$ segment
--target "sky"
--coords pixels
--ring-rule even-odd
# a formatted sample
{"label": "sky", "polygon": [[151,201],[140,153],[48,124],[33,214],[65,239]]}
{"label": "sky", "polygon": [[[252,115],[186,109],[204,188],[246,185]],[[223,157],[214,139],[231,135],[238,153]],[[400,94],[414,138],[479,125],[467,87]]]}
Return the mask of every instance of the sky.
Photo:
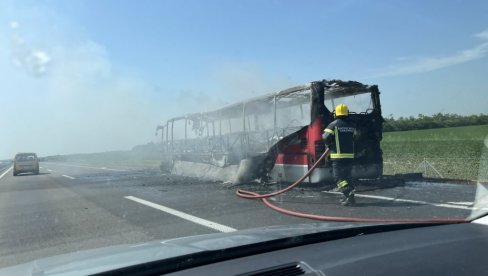
{"label": "sky", "polygon": [[107,0],[61,1],[15,1],[5,0],[0,3],[0,120],[2,129],[0,136],[0,159],[9,158],[20,151],[36,151],[40,156],[47,155],[130,149],[134,146],[157,140],[154,134],[155,127],[170,117],[213,109],[222,105],[316,80],[327,79],[353,80],[380,86],[383,116],[430,115],[438,112],[464,114],[487,113],[488,51],[488,1],[364,1],[360,0],[330,1],[277,1],[271,0],[209,1],[128,1]]}

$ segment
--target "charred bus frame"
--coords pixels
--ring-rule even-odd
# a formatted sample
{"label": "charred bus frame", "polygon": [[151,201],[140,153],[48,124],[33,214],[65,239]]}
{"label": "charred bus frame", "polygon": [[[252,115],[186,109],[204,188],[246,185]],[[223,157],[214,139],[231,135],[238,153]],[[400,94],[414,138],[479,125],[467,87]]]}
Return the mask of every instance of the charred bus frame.
{"label": "charred bus frame", "polygon": [[[379,177],[382,173],[382,155],[380,145],[382,137],[382,119],[378,87],[374,85],[365,85],[355,81],[323,80],[299,86],[232,104],[209,112],[193,113],[169,119],[165,124],[158,126],[157,131],[161,131],[161,139],[163,151],[162,169],[186,175],[182,166],[178,172],[174,171],[175,162],[185,162],[189,171],[193,164],[203,164],[224,169],[232,166],[235,174],[242,174],[229,181],[234,181],[266,176],[279,181],[293,181],[293,178],[307,170],[325,149],[321,140],[321,134],[326,125],[334,119],[333,110],[336,99],[352,97],[362,94],[370,94],[371,107],[361,112],[351,112],[351,118],[357,123],[360,135],[357,144],[357,153],[356,164],[353,172],[357,177],[370,178]],[[310,177],[309,182],[318,182],[330,180],[330,165],[324,164]],[[293,116],[300,118],[289,118],[280,124],[280,110],[291,110],[290,107],[298,110]],[[176,137],[175,123],[184,122],[182,137]],[[253,166],[246,165],[244,179],[243,176],[242,160],[252,160]],[[208,167],[203,170],[213,170],[212,178],[219,180],[219,173],[215,173],[216,168]],[[324,101],[331,101],[331,108],[327,108]],[[308,122],[305,113],[310,110],[310,119]],[[190,138],[190,132],[194,137]]]}

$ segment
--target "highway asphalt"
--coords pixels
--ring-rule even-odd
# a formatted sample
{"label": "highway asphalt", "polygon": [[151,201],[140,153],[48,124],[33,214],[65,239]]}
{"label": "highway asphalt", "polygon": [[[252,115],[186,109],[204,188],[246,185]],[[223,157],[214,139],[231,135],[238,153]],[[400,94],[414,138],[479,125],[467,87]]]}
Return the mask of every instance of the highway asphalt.
{"label": "highway asphalt", "polygon": [[[218,182],[206,182],[195,179],[163,174],[154,169],[139,169],[104,167],[87,164],[74,164],[41,162],[41,175],[24,174],[14,177],[10,168],[0,169],[0,267],[8,266],[65,253],[120,244],[133,244],[192,235],[231,231],[264,226],[316,222],[311,220],[283,215],[268,208],[258,201],[242,199],[235,196],[236,186]],[[326,191],[332,187],[304,186],[286,194],[274,197],[272,201],[281,207],[303,212],[332,216],[379,218],[463,218],[470,215],[477,185],[469,184],[453,184],[413,181],[405,183],[397,182],[361,185],[357,187],[357,207],[345,207],[338,205],[340,195]],[[264,192],[286,187],[282,185],[247,184],[238,187]]]}

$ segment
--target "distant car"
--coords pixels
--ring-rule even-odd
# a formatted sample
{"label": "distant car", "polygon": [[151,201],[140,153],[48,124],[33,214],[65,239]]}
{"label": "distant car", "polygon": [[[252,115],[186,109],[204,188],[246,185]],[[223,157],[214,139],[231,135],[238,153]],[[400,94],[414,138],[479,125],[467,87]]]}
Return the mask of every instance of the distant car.
{"label": "distant car", "polygon": [[13,173],[14,177],[21,173],[29,172],[35,174],[39,174],[39,160],[36,154],[37,153],[17,153],[14,159]]}

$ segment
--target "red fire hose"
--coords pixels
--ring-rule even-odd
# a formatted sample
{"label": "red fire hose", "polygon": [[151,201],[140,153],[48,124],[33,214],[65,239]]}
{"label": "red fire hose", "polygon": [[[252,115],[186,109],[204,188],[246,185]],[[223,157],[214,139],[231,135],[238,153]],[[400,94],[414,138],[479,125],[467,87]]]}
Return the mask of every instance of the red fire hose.
{"label": "red fire hose", "polygon": [[238,189],[236,192],[237,196],[248,199],[261,199],[264,204],[270,208],[281,213],[288,215],[316,220],[329,221],[361,222],[426,222],[452,223],[467,222],[463,219],[393,219],[371,218],[342,217],[334,216],[327,216],[304,213],[297,212],[282,208],[275,205],[268,201],[267,198],[284,193],[292,189],[302,183],[330,153],[330,149],[327,149],[309,170],[308,172],[295,182],[289,186],[281,190],[266,194],[260,194],[255,192]]}

